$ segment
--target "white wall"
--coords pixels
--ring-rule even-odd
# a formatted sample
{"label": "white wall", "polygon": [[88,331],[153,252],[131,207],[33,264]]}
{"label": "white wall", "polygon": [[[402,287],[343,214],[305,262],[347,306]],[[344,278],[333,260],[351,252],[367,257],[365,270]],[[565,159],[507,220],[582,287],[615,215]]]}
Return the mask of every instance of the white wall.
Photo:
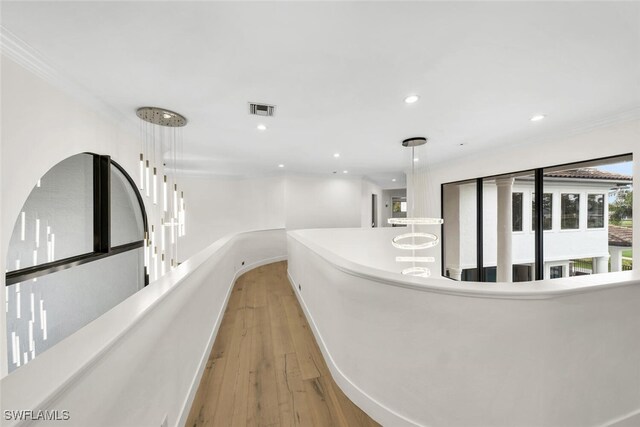
{"label": "white wall", "polygon": [[283,177],[276,177],[257,179],[227,179],[200,177],[190,177],[181,179],[188,204],[186,211],[187,234],[180,239],[180,260],[184,261],[219,238],[234,232],[273,228],[284,228],[285,223],[284,208],[284,190],[285,182]]}
{"label": "white wall", "polygon": [[[1,222],[0,269],[4,271],[9,240],[17,217],[26,199],[38,180],[54,165],[75,154],[86,152],[109,155],[133,176],[137,166],[139,143],[135,126],[130,129],[105,114],[88,109],[85,103],[25,69],[3,55],[1,67],[2,121],[1,138],[1,175],[2,189],[0,199],[2,214]],[[5,314],[3,309],[0,315],[0,376],[6,375],[6,334]],[[0,292],[0,306],[5,306],[5,292]],[[4,274],[0,283],[4,286]]]}
{"label": "white wall", "polygon": [[185,260],[219,238],[233,232],[270,228],[298,229],[303,228],[332,228],[370,226],[369,221],[363,222],[365,217],[370,218],[370,201],[371,193],[380,194],[381,190],[376,186],[358,177],[308,176],[283,176],[264,178],[230,179],[211,177],[190,177],[182,179],[185,195],[189,202],[186,212],[187,234],[181,240],[181,260]]}
{"label": "white wall", "polygon": [[362,187],[361,178],[298,176],[291,176],[286,178],[285,189],[285,225],[288,230],[311,228],[361,227]]}

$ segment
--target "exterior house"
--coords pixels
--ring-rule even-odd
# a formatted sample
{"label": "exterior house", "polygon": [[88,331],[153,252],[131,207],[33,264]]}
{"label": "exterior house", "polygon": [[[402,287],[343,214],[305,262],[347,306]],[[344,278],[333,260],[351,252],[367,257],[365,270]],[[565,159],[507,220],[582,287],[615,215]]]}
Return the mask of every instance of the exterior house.
{"label": "exterior house", "polygon": [[[610,271],[609,195],[620,188],[626,188],[631,185],[632,177],[591,167],[585,167],[566,170],[545,172],[543,197],[544,229],[545,279]],[[532,173],[513,177],[483,180],[483,216],[483,264],[487,281],[495,281],[498,252],[498,186],[503,185],[511,186],[511,257],[513,268],[513,281],[533,280],[535,241],[534,207],[535,203],[534,181]],[[449,277],[459,280],[474,280],[477,257],[477,225],[475,216],[466,214],[477,210],[476,181],[456,185],[444,191],[444,206],[446,246],[445,251],[445,271]],[[611,271],[622,270],[621,251],[616,249]],[[616,247],[628,248],[631,244],[629,228],[628,239]]]}
{"label": "exterior house", "polygon": [[[624,252],[632,249],[632,233],[633,229],[629,227],[625,227],[609,224],[609,247],[611,271],[618,271],[629,270],[631,265],[631,257],[625,257]],[[623,264],[623,260],[627,261]]]}

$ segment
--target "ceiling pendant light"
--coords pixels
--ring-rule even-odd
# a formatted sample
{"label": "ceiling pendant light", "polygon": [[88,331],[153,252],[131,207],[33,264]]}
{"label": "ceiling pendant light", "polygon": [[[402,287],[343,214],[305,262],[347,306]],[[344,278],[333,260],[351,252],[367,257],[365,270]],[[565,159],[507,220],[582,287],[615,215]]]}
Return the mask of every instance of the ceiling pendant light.
{"label": "ceiling pendant light", "polygon": [[[429,277],[431,273],[429,269],[425,267],[416,265],[418,263],[428,263],[436,261],[433,257],[417,256],[416,251],[430,248],[439,244],[439,237],[434,234],[416,230],[416,226],[442,225],[444,221],[440,218],[416,217],[416,193],[424,194],[427,190],[426,186],[427,180],[421,180],[419,174],[416,174],[415,167],[417,160],[415,153],[415,148],[427,144],[427,139],[423,137],[408,138],[402,142],[403,147],[411,148],[411,167],[408,182],[411,182],[411,195],[407,194],[407,198],[410,203],[410,207],[407,218],[392,218],[388,219],[388,223],[394,225],[409,226],[411,231],[398,235],[392,239],[392,245],[399,249],[412,251],[412,256],[396,256],[396,262],[411,262],[413,265],[402,270],[402,274],[423,277]],[[427,175],[425,166],[423,175]],[[421,188],[417,189],[419,183]]]}
{"label": "ceiling pendant light", "polygon": [[[178,266],[178,238],[185,235],[185,213],[184,192],[181,190],[178,197],[178,179],[177,164],[179,156],[182,156],[182,129],[187,123],[186,117],[169,110],[153,107],[140,107],[136,113],[141,120],[141,134],[142,148],[140,156],[140,188],[145,190],[149,231],[145,233],[144,246],[145,274],[155,280],[166,273],[165,260],[169,259],[171,268]],[[158,177],[162,179],[161,204],[159,198]],[[170,232],[170,244],[166,243],[165,232]],[[156,241],[158,235],[160,242]]]}

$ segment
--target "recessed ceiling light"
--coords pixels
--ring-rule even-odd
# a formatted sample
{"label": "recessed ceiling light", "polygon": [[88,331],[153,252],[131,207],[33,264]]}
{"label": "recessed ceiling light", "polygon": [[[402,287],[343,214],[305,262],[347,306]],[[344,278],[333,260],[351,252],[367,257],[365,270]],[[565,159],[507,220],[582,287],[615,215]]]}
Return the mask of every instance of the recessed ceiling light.
{"label": "recessed ceiling light", "polygon": [[338,153],[334,153],[334,155],[332,155],[336,158],[339,158],[340,156],[340,154]]}
{"label": "recessed ceiling light", "polygon": [[347,174],[349,172],[347,170],[343,170],[343,174]]}
{"label": "recessed ceiling light", "polygon": [[258,130],[263,131],[267,129],[267,127],[263,124],[258,124],[257,127]]}
{"label": "recessed ceiling light", "polygon": [[534,122],[542,120],[547,116],[540,114],[538,114],[533,116],[530,119],[530,121]]}
{"label": "recessed ceiling light", "polygon": [[396,179],[394,178],[393,177],[392,182],[396,182]]}
{"label": "recessed ceiling light", "polygon": [[285,165],[283,164],[279,164],[278,167],[280,168],[284,168]]}
{"label": "recessed ceiling light", "polygon": [[419,158],[414,158],[413,160],[414,162],[418,162],[419,160]]}
{"label": "recessed ceiling light", "polygon": [[164,113],[163,116],[166,119],[170,119],[172,116],[172,114],[168,113]]}
{"label": "recessed ceiling light", "polygon": [[410,104],[417,102],[419,100],[419,96],[414,94],[415,95],[410,95],[405,98],[404,101],[405,103]]}

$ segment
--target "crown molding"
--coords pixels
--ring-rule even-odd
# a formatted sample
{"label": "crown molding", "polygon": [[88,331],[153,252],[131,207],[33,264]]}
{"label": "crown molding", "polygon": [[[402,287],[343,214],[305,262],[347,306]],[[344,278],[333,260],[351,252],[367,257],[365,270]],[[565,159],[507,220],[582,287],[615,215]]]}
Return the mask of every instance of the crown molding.
{"label": "crown molding", "polygon": [[33,48],[10,31],[4,26],[0,25],[0,47],[2,54],[9,58],[15,62],[39,77],[50,82],[54,82],[60,80],[61,78],[54,68],[50,66],[43,60],[41,55]]}
{"label": "crown molding", "polygon": [[135,112],[130,117],[121,112],[98,97],[85,87],[61,73],[51,61],[38,51],[4,26],[0,24],[0,52],[4,56],[63,92],[75,98],[90,109],[130,131],[137,132],[138,130]]}

